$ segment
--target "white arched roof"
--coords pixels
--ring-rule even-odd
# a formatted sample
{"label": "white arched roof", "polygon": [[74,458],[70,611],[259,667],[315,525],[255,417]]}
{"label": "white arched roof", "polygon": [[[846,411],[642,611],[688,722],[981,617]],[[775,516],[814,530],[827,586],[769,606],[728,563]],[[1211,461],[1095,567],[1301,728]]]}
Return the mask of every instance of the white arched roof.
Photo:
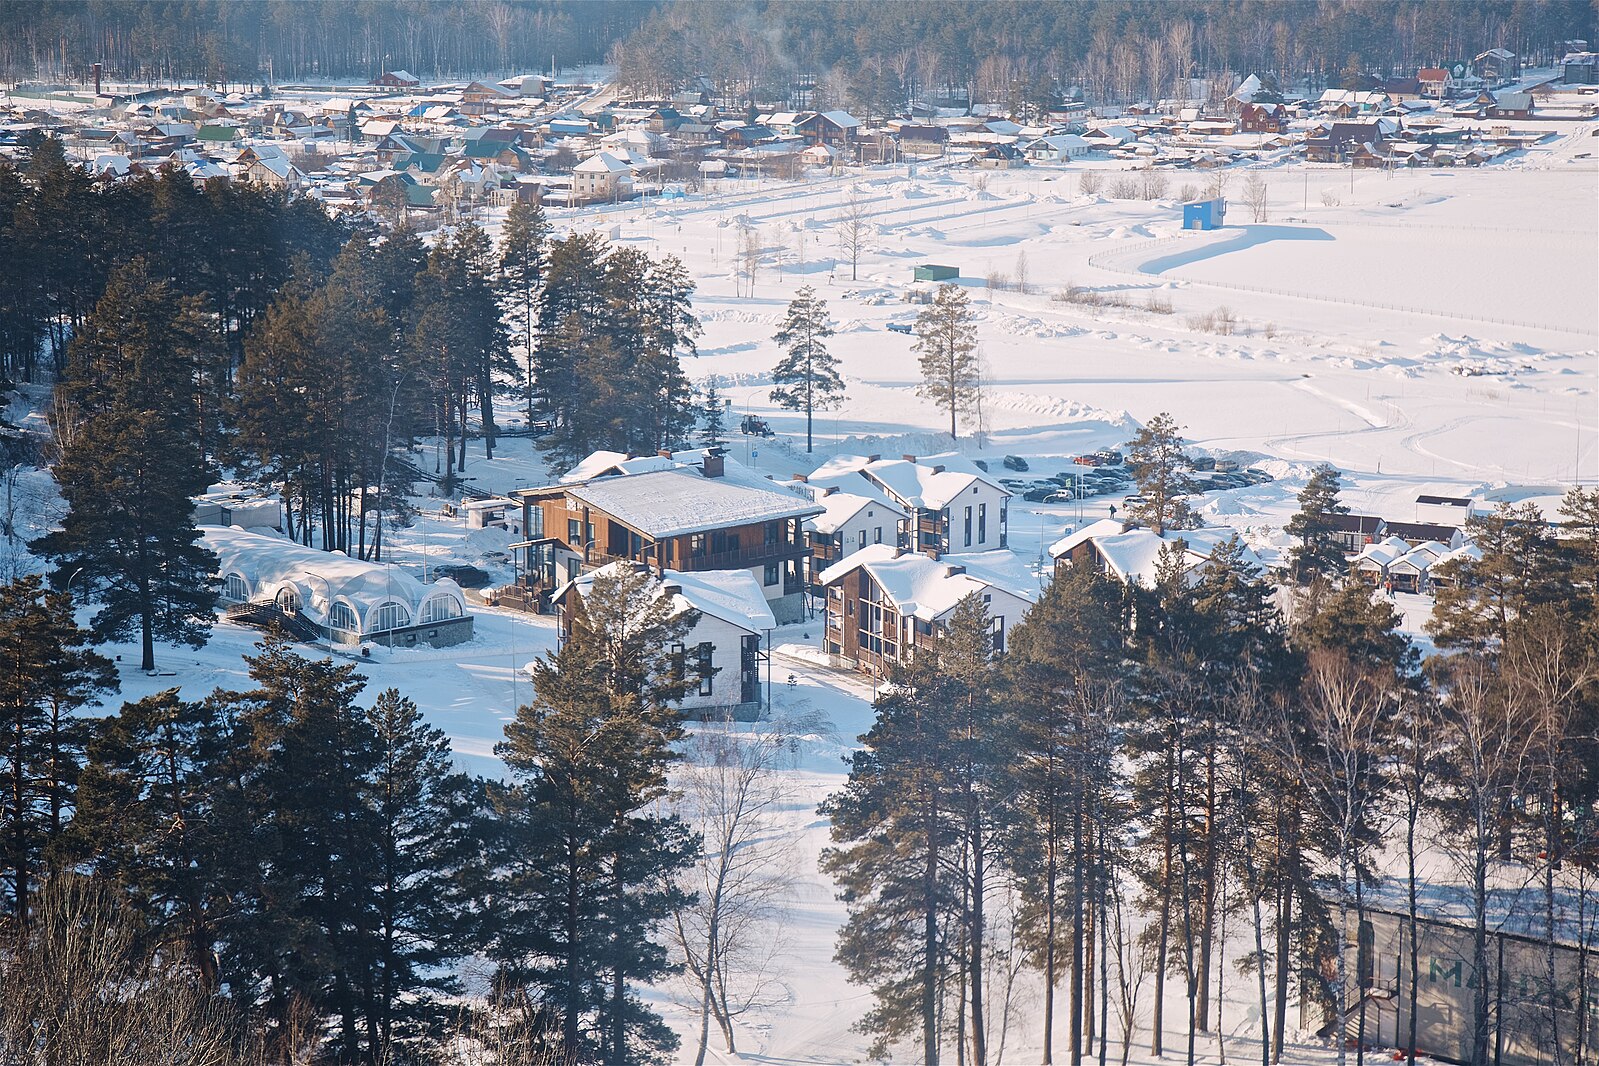
{"label": "white arched roof", "polygon": [[379,610],[389,601],[403,605],[408,616],[407,625],[417,624],[424,601],[442,599],[454,601],[460,615],[466,615],[466,599],[456,582],[443,578],[426,585],[405,571],[387,564],[353,559],[340,552],[327,552],[299,545],[283,537],[251,533],[236,527],[203,527],[201,531],[206,547],[219,556],[219,575],[239,574],[245,581],[252,601],[271,601],[284,589],[292,589],[300,605],[300,612],[313,622],[325,625],[332,603],[345,602],[361,621],[363,633],[374,632]]}

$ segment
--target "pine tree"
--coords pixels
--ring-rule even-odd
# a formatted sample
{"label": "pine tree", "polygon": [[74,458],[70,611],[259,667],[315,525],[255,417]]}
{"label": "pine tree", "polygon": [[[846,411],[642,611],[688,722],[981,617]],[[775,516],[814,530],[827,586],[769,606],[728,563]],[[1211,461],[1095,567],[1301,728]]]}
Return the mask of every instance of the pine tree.
{"label": "pine tree", "polygon": [[539,299],[544,281],[550,226],[538,204],[519,201],[509,211],[502,231],[499,264],[500,293],[508,316],[522,341],[525,363],[524,387],[529,421],[534,419],[534,355],[538,325]]}
{"label": "pine tree", "polygon": [[1550,529],[1535,505],[1501,503],[1491,513],[1467,518],[1465,533],[1481,554],[1480,560],[1462,555],[1439,564],[1436,576],[1445,579],[1436,590],[1434,610],[1427,627],[1441,647],[1483,648],[1504,644],[1517,617],[1541,603],[1561,602],[1566,596],[1556,572],[1558,554]]}
{"label": "pine tree", "polygon": [[981,378],[973,313],[965,291],[953,283],[946,283],[937,290],[932,304],[919,314],[913,327],[917,339],[912,349],[919,353],[922,382],[917,393],[949,412],[951,439],[958,438],[957,419],[959,415],[975,410]]}
{"label": "pine tree", "polygon": [[727,405],[718,388],[717,380],[714,376],[707,379],[700,408],[701,442],[706,448],[712,449],[725,447],[727,430],[726,425]]}
{"label": "pine tree", "polygon": [[380,693],[367,715],[376,757],[365,788],[374,819],[376,859],[373,869],[372,943],[361,970],[361,990],[369,1030],[368,1043],[378,1061],[403,1046],[417,1042],[444,1010],[436,996],[456,991],[460,983],[448,963],[464,955],[476,941],[484,889],[481,859],[484,829],[482,786],[454,769],[447,735],[424,721],[415,703],[392,689]]}
{"label": "pine tree", "polygon": [[951,920],[959,921],[961,886],[948,872],[961,846],[961,834],[951,818],[960,801],[949,771],[950,711],[958,696],[955,681],[937,672],[934,655],[918,655],[907,668],[896,668],[877,703],[874,724],[851,759],[848,783],[819,808],[831,823],[833,846],[822,853],[822,869],[833,877],[849,912],[834,954],[855,983],[868,985],[876,1002],[859,1026],[874,1038],[869,1054],[881,1058],[904,1039],[920,1042],[922,1062],[936,1065],[941,1045],[940,1002],[943,989],[960,974],[963,960],[950,942],[947,927]]}
{"label": "pine tree", "polygon": [[1007,705],[1001,727],[1008,734],[1006,854],[1022,888],[1021,931],[1024,950],[1045,981],[1041,1041],[1044,1062],[1053,1061],[1055,992],[1064,972],[1069,973],[1073,1014],[1068,1032],[1075,1059],[1083,1048],[1082,990],[1085,982],[1084,931],[1096,905],[1101,919],[1111,887],[1106,852],[1114,840],[1117,726],[1120,677],[1126,646],[1123,591],[1117,583],[1089,567],[1073,567],[1050,584],[1025,619],[1011,631],[1005,668]]}
{"label": "pine tree", "polygon": [[1161,412],[1141,428],[1128,445],[1127,465],[1137,484],[1139,493],[1147,502],[1128,506],[1129,518],[1148,524],[1158,535],[1170,530],[1185,528],[1193,522],[1193,515],[1183,495],[1191,490],[1191,479],[1186,472],[1191,463],[1183,448],[1179,427],[1168,413]]}
{"label": "pine tree", "polygon": [[73,712],[118,686],[112,663],[89,649],[90,635],[76,628],[68,596],[47,592],[37,577],[28,576],[0,586],[0,748],[0,773],[4,780],[0,803],[0,862],[12,911],[26,924],[36,886],[46,875],[51,850],[61,837],[73,808],[88,723]]}
{"label": "pine tree", "polygon": [[698,844],[679,819],[652,809],[667,792],[666,773],[683,730],[673,705],[690,683],[675,652],[693,620],[690,612],[677,614],[646,572],[626,570],[597,576],[586,596],[574,606],[568,639],[534,667],[534,701],[520,709],[497,750],[511,771],[512,784],[493,787],[505,871],[496,894],[502,902],[494,954],[501,961],[501,985],[535,994],[548,1013],[551,1039],[562,1058],[620,1063],[653,1061],[676,1047],[675,1035],[627,990],[628,981],[653,981],[671,970],[665,951],[650,932],[683,901],[674,876],[694,859]]}
{"label": "pine tree", "polygon": [[371,727],[355,701],[363,685],[352,665],[301,657],[270,637],[258,655],[245,657],[256,689],[216,695],[217,711],[233,732],[223,773],[229,786],[218,798],[217,818],[227,845],[226,876],[241,887],[241,897],[222,922],[222,976],[237,998],[259,1002],[278,1042],[292,1039],[296,1011],[309,1006],[318,1018],[333,1016],[332,1042],[346,1061],[358,1061],[371,1033],[363,1023],[363,976],[371,972],[376,944],[374,910],[381,835],[366,789],[379,755]]}
{"label": "pine tree", "polygon": [[1299,510],[1288,522],[1285,532],[1300,542],[1290,551],[1290,571],[1297,584],[1304,585],[1317,576],[1333,579],[1343,576],[1347,569],[1343,551],[1333,540],[1335,516],[1349,513],[1349,509],[1339,501],[1340,478],[1336,467],[1323,463],[1314,470],[1304,489],[1298,495]]}
{"label": "pine tree", "polygon": [[818,299],[812,286],[803,286],[789,304],[786,319],[773,339],[787,353],[772,372],[774,387],[770,395],[773,402],[785,409],[805,412],[808,454],[813,450],[812,424],[815,410],[832,406],[842,398],[844,387],[836,359],[826,350],[825,340],[835,333],[828,318],[825,301]]}
{"label": "pine tree", "polygon": [[155,639],[197,647],[205,643],[214,618],[216,557],[200,543],[193,517],[193,498],[206,490],[211,476],[196,443],[173,428],[169,417],[155,411],[114,409],[90,418],[69,436],[53,472],[70,509],[58,529],[32,542],[31,549],[55,562],[55,579],[64,583],[80,578],[80,586],[102,603],[91,626],[98,641],[121,640],[137,632],[141,641],[141,670],[155,669]]}
{"label": "pine tree", "polygon": [[220,776],[229,739],[213,701],[187,702],[173,689],[124,705],[119,713],[106,720],[89,748],[72,831],[74,850],[109,881],[121,887],[158,942],[178,944],[205,989],[215,992],[221,984],[217,948],[219,917],[230,909],[232,900],[221,856],[226,846],[217,817],[216,798],[225,785]]}

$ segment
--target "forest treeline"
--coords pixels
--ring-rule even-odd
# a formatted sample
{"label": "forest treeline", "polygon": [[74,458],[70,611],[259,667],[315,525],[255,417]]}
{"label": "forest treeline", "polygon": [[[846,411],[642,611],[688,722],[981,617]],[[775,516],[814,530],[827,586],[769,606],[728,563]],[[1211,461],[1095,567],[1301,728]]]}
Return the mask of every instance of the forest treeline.
{"label": "forest treeline", "polygon": [[1506,47],[1525,57],[1550,57],[1565,38],[1591,38],[1595,10],[1583,0],[1498,0],[1468,4],[1442,4],[1416,0],[1374,0],[1362,3],[1196,0],[1154,4],[1127,0],[1069,3],[998,0],[982,3],[947,3],[929,0],[876,4],[803,0],[706,4],[682,1],[665,4],[612,50],[621,86],[643,96],[668,95],[701,74],[710,78],[722,97],[742,103],[785,103],[796,84],[814,88],[810,107],[849,107],[868,117],[904,113],[910,103],[968,101],[1003,106],[1018,114],[1078,92],[1095,105],[1190,95],[1186,78],[1267,73],[1284,85],[1333,86],[1345,73],[1413,76],[1417,67],[1455,60],[1468,61],[1487,48]]}
{"label": "forest treeline", "polygon": [[59,527],[33,544],[80,593],[103,604],[94,624],[100,640],[140,635],[147,670],[157,641],[200,642],[212,616],[214,559],[199,545],[188,500],[225,473],[282,497],[288,534],[299,542],[366,558],[381,558],[384,528],[408,521],[408,495],[421,476],[452,492],[466,473],[469,439],[492,459],[497,435],[496,397],[519,396],[526,418],[546,425],[537,446],[561,470],[597,448],[645,454],[686,444],[700,407],[682,367],[700,330],[690,303],[694,283],[675,257],[655,258],[584,232],[556,239],[537,205],[513,207],[497,245],[476,225],[457,226],[430,245],[404,227],[388,232],[331,218],[318,203],[244,183],[195,183],[177,167],[115,184],[98,182],[48,138],[35,144],[25,169],[0,168],[0,396],[20,382],[53,387],[48,442],[0,427],[0,456],[8,465],[49,462],[68,507]]}
{"label": "forest treeline", "polygon": [[270,76],[278,82],[376,78],[383,70],[405,69],[423,77],[443,78],[491,72],[536,71],[600,61],[614,41],[637,26],[654,5],[634,0],[582,3],[553,0],[496,0],[486,3],[439,3],[417,0],[369,3],[356,0],[163,0],[16,0],[0,6],[0,80],[42,79],[86,83],[93,63],[102,63],[107,78],[153,83],[263,85]]}

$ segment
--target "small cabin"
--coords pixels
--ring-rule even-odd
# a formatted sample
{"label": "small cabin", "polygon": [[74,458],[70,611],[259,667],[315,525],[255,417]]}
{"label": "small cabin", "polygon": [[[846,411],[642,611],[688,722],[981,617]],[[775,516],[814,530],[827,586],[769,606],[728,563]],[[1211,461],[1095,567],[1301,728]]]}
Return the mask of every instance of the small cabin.
{"label": "small cabin", "polygon": [[929,264],[914,266],[913,273],[913,281],[938,283],[957,280],[960,276],[959,268],[945,265]]}
{"label": "small cabin", "polygon": [[1218,197],[1211,199],[1191,202],[1183,204],[1183,230],[1213,230],[1224,225],[1226,203],[1224,198]]}

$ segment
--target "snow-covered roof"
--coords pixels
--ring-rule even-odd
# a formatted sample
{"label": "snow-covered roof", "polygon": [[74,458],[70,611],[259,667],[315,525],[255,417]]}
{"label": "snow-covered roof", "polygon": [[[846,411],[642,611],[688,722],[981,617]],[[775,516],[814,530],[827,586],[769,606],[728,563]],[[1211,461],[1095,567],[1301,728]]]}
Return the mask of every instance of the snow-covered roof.
{"label": "snow-covered roof", "polygon": [[609,152],[599,152],[576,165],[573,169],[573,173],[625,173],[631,171],[628,163]]}
{"label": "snow-covered roof", "polygon": [[922,554],[905,552],[891,545],[881,544],[862,548],[824,570],[818,577],[822,585],[831,585],[862,566],[901,613],[929,622],[943,617],[969,594],[1004,595],[1016,602],[1023,611],[1032,603],[1031,597],[1014,589],[1004,587],[967,572],[964,566],[932,558]]}
{"label": "snow-covered roof", "polygon": [[1450,552],[1449,546],[1436,541],[1428,541],[1418,545],[1402,556],[1390,562],[1390,568],[1405,566],[1412,568],[1418,572],[1424,572]]}
{"label": "snow-covered roof", "polygon": [[822,487],[814,487],[812,497],[823,509],[822,513],[807,521],[806,528],[825,534],[835,533],[863,510],[869,508],[882,508],[888,515],[897,520],[907,518],[906,512],[897,505],[879,495],[866,496],[844,491],[827,491]]}
{"label": "snow-covered roof", "polygon": [[956,453],[942,453],[918,458],[880,459],[854,455],[837,456],[822,465],[809,478],[813,484],[834,485],[842,490],[870,496],[878,495],[875,491],[861,491],[859,481],[864,480],[896,501],[911,507],[940,510],[979,481],[1007,497],[1012,494],[968,459]]}
{"label": "snow-covered roof", "polygon": [[1118,535],[1124,530],[1124,525],[1121,521],[1113,519],[1100,519],[1069,533],[1050,545],[1048,551],[1052,558],[1059,558],[1067,554],[1084,543],[1099,537]]}
{"label": "snow-covered roof", "polygon": [[[686,572],[665,568],[655,586],[657,596],[675,587],[674,614],[690,608],[753,633],[776,627],[776,622],[760,585],[751,571],[743,569]],[[615,576],[625,568],[640,564],[617,561],[598,568],[573,580],[556,593],[558,600],[574,587],[581,597],[587,595],[597,576]]]}
{"label": "snow-covered roof", "polygon": [[200,531],[206,547],[219,556],[218,574],[225,579],[235,575],[244,581],[247,599],[253,602],[274,602],[284,590],[292,594],[300,612],[324,628],[333,605],[343,603],[354,612],[363,633],[376,632],[378,611],[387,603],[398,603],[406,609],[409,624],[424,617],[424,607],[431,601],[447,601],[454,607],[447,616],[466,614],[466,601],[458,584],[445,578],[426,585],[405,571],[387,564],[353,559],[340,552],[328,552],[301,545],[282,537],[249,532],[237,527],[202,527]]}
{"label": "snow-covered roof", "polygon": [[736,477],[707,477],[699,467],[677,467],[604,477],[568,487],[568,494],[645,535],[660,538],[757,522],[810,517],[823,509],[772,482],[752,483]]}
{"label": "snow-covered roof", "polygon": [[[1184,569],[1190,580],[1196,580],[1215,549],[1236,537],[1236,531],[1222,527],[1166,531],[1163,535],[1141,527],[1127,528],[1119,521],[1102,519],[1069,534],[1049,547],[1051,556],[1058,559],[1082,544],[1091,542],[1097,554],[1114,576],[1127,583],[1153,587],[1157,581],[1161,552],[1170,544],[1181,542],[1184,546]],[[1244,561],[1259,566],[1261,561],[1248,547],[1241,547]]]}
{"label": "snow-covered roof", "polygon": [[1364,563],[1384,569],[1393,562],[1409,553],[1411,548],[1408,542],[1396,536],[1390,536],[1382,541],[1368,544],[1354,557],[1353,562],[1357,567]]}

